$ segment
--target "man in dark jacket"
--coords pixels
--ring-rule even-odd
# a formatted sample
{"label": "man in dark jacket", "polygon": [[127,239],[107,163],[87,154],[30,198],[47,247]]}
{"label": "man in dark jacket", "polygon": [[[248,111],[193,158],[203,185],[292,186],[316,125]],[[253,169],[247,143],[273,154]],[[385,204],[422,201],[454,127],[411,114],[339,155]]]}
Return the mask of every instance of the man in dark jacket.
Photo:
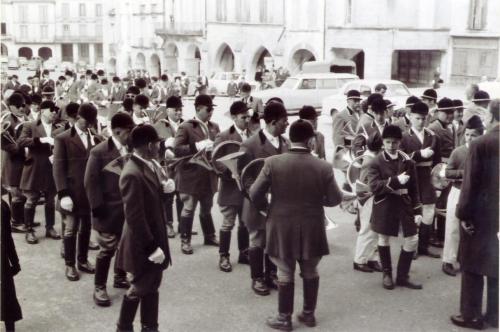
{"label": "man in dark jacket", "polygon": [[[456,217],[461,220],[462,230],[460,243],[461,255],[462,278],[460,304],[460,314],[451,317],[452,323],[459,326],[477,329],[482,329],[485,321],[493,327],[498,328],[498,296],[499,244],[498,234],[499,230],[499,145],[500,99],[494,99],[489,106],[490,119],[487,134],[471,142],[465,165],[462,187],[456,213]],[[482,297],[483,293],[484,277],[487,277],[487,301],[486,314],[482,317]]]}
{"label": "man in dark jacket", "polygon": [[[120,172],[123,167],[125,160],[119,157],[125,157],[128,153],[127,140],[134,125],[131,115],[121,112],[115,114],[111,119],[112,136],[105,141],[101,142],[91,150],[89,159],[86,167],[84,183],[92,214],[92,221],[93,227],[98,233],[97,240],[101,249],[96,257],[95,288],[93,297],[97,305],[108,306],[112,303],[106,291],[106,283],[111,260],[114,255],[121,237],[124,222],[123,205],[119,189],[119,180]],[[115,267],[114,272],[114,288],[128,288],[125,272]]]}
{"label": "man in dark jacket", "polygon": [[322,256],[329,254],[328,245],[324,223],[324,206],[336,206],[342,201],[342,194],[338,187],[330,164],[313,156],[311,150],[315,135],[311,124],[303,120],[299,120],[291,125],[290,131],[291,149],[286,153],[267,158],[263,168],[255,182],[250,189],[250,197],[257,206],[267,206],[266,196],[269,191],[272,197],[266,220],[266,251],[278,268],[278,316],[268,319],[267,324],[274,329],[292,330],[291,316],[293,312],[294,286],[294,272],[298,261],[303,279],[304,305],[302,313],[298,316],[300,321],[311,327],[317,324],[314,316],[319,286],[319,277],[317,266]]}
{"label": "man in dark jacket", "polygon": [[131,141],[134,151],[124,168],[121,174],[119,182],[120,191],[124,205],[125,225],[117,256],[117,267],[131,274],[131,286],[123,298],[119,319],[117,325],[117,331],[133,331],[133,323],[139,303],[141,303],[141,317],[142,331],[158,331],[158,323],[159,290],[163,272],[171,262],[166,226],[165,206],[160,197],[160,193],[171,192],[175,189],[172,180],[167,184],[158,162],[154,160],[158,158],[161,139],[153,127],[149,125],[140,125],[131,132]]}

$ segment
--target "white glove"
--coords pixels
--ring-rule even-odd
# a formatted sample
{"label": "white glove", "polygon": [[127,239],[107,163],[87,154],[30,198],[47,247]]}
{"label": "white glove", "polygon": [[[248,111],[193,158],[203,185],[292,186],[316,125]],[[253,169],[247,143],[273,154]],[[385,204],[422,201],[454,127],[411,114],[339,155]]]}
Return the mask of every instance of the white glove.
{"label": "white glove", "polygon": [[148,258],[148,259],[156,264],[161,264],[165,260],[165,256],[163,251],[159,246]]}
{"label": "white glove", "polygon": [[415,215],[414,217],[414,221],[417,226],[419,226],[421,223],[423,218],[422,215]]}
{"label": "white glove", "polygon": [[397,177],[399,182],[400,182],[401,185],[403,185],[407,183],[409,181],[410,177],[410,176],[405,173],[407,172],[404,172],[402,173]]}
{"label": "white glove", "polygon": [[196,149],[199,151],[203,149],[211,149],[213,145],[213,141],[206,139],[207,140],[200,141],[195,143]]}
{"label": "white glove", "polygon": [[175,191],[175,183],[173,179],[169,179],[165,181],[162,181],[162,185],[163,193],[171,193]]}
{"label": "white glove", "polygon": [[54,145],[54,138],[50,137],[42,137],[41,139],[40,137],[40,142],[45,144],[46,143],[51,144],[49,145]]}
{"label": "white glove", "polygon": [[74,206],[73,203],[72,199],[68,196],[65,196],[60,200],[60,204],[61,208],[65,210],[70,212],[72,211]]}
{"label": "white glove", "polygon": [[171,138],[167,138],[164,143],[165,148],[169,148],[169,147],[173,148],[174,147],[174,143],[175,139],[174,137],[169,137]]}
{"label": "white glove", "polygon": [[444,167],[440,170],[439,175],[441,178],[445,178],[446,176],[446,168]]}
{"label": "white glove", "polygon": [[426,148],[421,150],[420,149],[420,153],[423,158],[430,158],[434,153],[434,151],[429,147]]}

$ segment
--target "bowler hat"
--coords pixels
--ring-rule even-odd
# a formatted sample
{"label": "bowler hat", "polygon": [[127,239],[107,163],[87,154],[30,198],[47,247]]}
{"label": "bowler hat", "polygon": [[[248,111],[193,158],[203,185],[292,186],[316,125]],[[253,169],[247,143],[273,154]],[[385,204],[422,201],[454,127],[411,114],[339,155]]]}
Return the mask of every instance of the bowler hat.
{"label": "bowler hat", "polygon": [[91,123],[95,123],[97,119],[97,111],[96,107],[92,104],[88,103],[84,103],[79,106],[78,112],[78,116],[79,116],[84,119],[88,122]]}
{"label": "bowler hat", "polygon": [[73,72],[70,70],[66,70],[65,72],[65,76],[69,76],[73,77]]}
{"label": "bowler hat", "polygon": [[474,94],[474,99],[473,97],[472,102],[490,101],[490,97],[488,93],[486,91],[480,90]]}
{"label": "bowler hat", "polygon": [[40,110],[49,109],[50,109],[51,112],[57,111],[58,109],[54,102],[53,101],[45,100],[40,105]]}
{"label": "bowler hat", "polygon": [[208,95],[198,95],[195,100],[194,105],[197,106],[203,105],[204,106],[211,107],[216,106],[213,102],[212,97]]}
{"label": "bowler hat", "polygon": [[387,106],[386,102],[383,99],[379,98],[381,99],[376,99],[372,102],[371,107],[372,111],[377,114],[383,113],[387,110]]}
{"label": "bowler hat", "polygon": [[113,82],[116,83],[120,82],[120,78],[118,76],[114,76],[112,79]]}
{"label": "bowler hat", "polygon": [[361,99],[361,95],[359,91],[357,90],[349,90],[347,93],[347,99]]}
{"label": "bowler hat", "polygon": [[236,115],[247,112],[249,108],[245,102],[239,101],[234,101],[230,107],[230,114],[232,115]]}
{"label": "bowler hat", "polygon": [[411,113],[419,114],[424,116],[428,115],[429,111],[428,105],[420,101],[418,101],[411,106]]}
{"label": "bowler hat", "polygon": [[146,88],[147,84],[146,80],[142,78],[137,78],[135,81],[135,86],[139,88],[139,89],[143,89]]}
{"label": "bowler hat", "polygon": [[100,76],[104,76],[105,74],[104,70],[101,69],[97,71],[97,75]]}
{"label": "bowler hat", "polygon": [[437,100],[437,92],[433,89],[429,89],[425,90],[421,97],[422,98],[433,100]]}
{"label": "bowler hat", "polygon": [[484,129],[484,125],[482,121],[479,116],[475,115],[473,115],[467,122],[465,125],[465,128],[468,129]]}
{"label": "bowler hat", "polygon": [[383,100],[383,96],[381,94],[377,93],[372,93],[372,94],[368,96],[367,101],[367,105],[370,106],[372,105],[374,101],[379,99],[382,100]]}
{"label": "bowler hat", "polygon": [[66,106],[65,111],[67,116],[72,118],[76,118],[80,106],[79,104],[74,102],[71,102]]}
{"label": "bowler hat", "polygon": [[42,102],[42,98],[39,94],[35,94],[31,96],[32,104],[36,104],[38,105]]}
{"label": "bowler hat", "polygon": [[289,135],[291,142],[304,142],[311,138],[315,136],[314,130],[312,126],[309,122],[302,119],[298,119],[300,120],[295,121],[290,127]]}
{"label": "bowler hat", "polygon": [[117,112],[111,119],[111,129],[120,128],[133,128],[134,126],[134,122],[132,118],[128,113],[122,112]]}
{"label": "bowler hat", "polygon": [[299,112],[299,117],[300,119],[313,120],[317,119],[317,113],[314,107],[309,105],[304,105]]}
{"label": "bowler hat", "polygon": [[169,108],[182,108],[183,106],[181,98],[177,96],[171,96],[167,99],[166,103],[166,107]]}
{"label": "bowler hat", "polygon": [[420,101],[421,100],[417,97],[415,96],[411,96],[407,98],[406,102],[405,107],[410,107],[414,105],[416,103]]}
{"label": "bowler hat", "polygon": [[444,97],[437,103],[437,111],[441,111],[447,113],[453,113],[455,109],[455,105],[454,107],[453,102],[451,99]]}
{"label": "bowler hat", "polygon": [[402,139],[402,131],[400,127],[395,125],[389,125],[385,127],[383,131],[382,136],[383,139],[390,138]]}
{"label": "bowler hat", "polygon": [[270,123],[274,120],[276,121],[280,119],[281,118],[287,117],[287,112],[285,107],[282,103],[278,102],[272,102],[265,105],[263,117],[266,123]]}
{"label": "bowler hat", "polygon": [[168,76],[166,74],[162,74],[161,76],[161,80],[164,81],[168,81]]}
{"label": "bowler hat", "polygon": [[18,108],[22,107],[25,101],[23,96],[21,93],[15,92],[8,98],[8,104],[14,106]]}
{"label": "bowler hat", "polygon": [[163,140],[159,136],[156,130],[152,125],[142,124],[135,127],[132,131],[130,135],[131,139],[131,144],[133,148],[137,148],[151,143],[157,142]]}
{"label": "bowler hat", "polygon": [[51,86],[48,86],[44,87],[42,91],[42,95],[51,95],[55,94],[54,90]]}
{"label": "bowler hat", "polygon": [[251,91],[251,87],[250,84],[246,83],[243,83],[240,89],[243,92],[249,92]]}
{"label": "bowler hat", "polygon": [[125,111],[133,111],[133,109],[134,99],[130,98],[125,98],[122,103],[122,105]]}
{"label": "bowler hat", "polygon": [[453,102],[454,108],[457,109],[464,109],[463,103],[462,100],[458,99],[454,99]]}
{"label": "bowler hat", "polygon": [[136,96],[134,100],[134,103],[137,104],[143,108],[147,108],[149,105],[149,98],[146,96],[142,94],[140,94]]}
{"label": "bowler hat", "polygon": [[140,91],[138,87],[134,86],[131,86],[127,89],[126,94],[140,95]]}

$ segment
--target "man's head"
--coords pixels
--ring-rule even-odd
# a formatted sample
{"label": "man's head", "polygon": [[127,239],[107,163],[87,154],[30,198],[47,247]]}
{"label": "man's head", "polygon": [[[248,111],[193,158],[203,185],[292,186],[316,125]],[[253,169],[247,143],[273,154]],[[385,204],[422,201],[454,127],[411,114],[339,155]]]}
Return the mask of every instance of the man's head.
{"label": "man's head", "polygon": [[70,70],[66,70],[65,73],[65,75],[64,75],[67,81],[68,81],[72,80],[74,76],[73,77],[73,72]]}
{"label": "man's head", "polygon": [[145,79],[143,78],[137,78],[135,81],[135,86],[141,90],[145,89],[147,87],[147,83]]}
{"label": "man's head", "polygon": [[453,120],[455,108],[451,99],[445,97],[440,100],[439,99],[437,110],[437,118],[442,122],[446,124],[450,124]]}
{"label": "man's head", "polygon": [[245,102],[239,101],[234,101],[230,108],[230,114],[234,124],[237,128],[241,130],[245,130],[248,128],[248,124],[250,120],[249,110]]}
{"label": "man's head", "polygon": [[473,115],[468,121],[465,125],[464,139],[466,144],[470,144],[474,139],[480,136],[484,133],[484,126],[481,120],[478,115]]}
{"label": "man's head", "polygon": [[266,105],[264,109],[264,115],[263,117],[266,124],[266,127],[269,132],[276,137],[283,134],[285,132],[288,125],[288,117],[287,112],[283,104],[278,102],[271,102]]}
{"label": "man's head", "polygon": [[15,92],[8,98],[8,102],[9,108],[12,113],[17,116],[20,116],[24,115],[25,100],[22,94],[17,92]]}
{"label": "man's head", "polygon": [[382,149],[383,143],[382,138],[379,132],[377,131],[373,131],[369,136],[366,143],[367,149],[372,152],[378,152]]}
{"label": "man's head", "polygon": [[111,128],[113,137],[119,141],[121,145],[126,145],[131,131],[134,127],[134,123],[132,118],[129,114],[122,112],[117,112],[111,119]]}
{"label": "man's head", "polygon": [[385,118],[386,120],[387,105],[384,100],[380,98],[373,101],[371,105],[371,109],[373,113],[375,122],[379,125],[384,125],[386,121]]}
{"label": "man's head", "polygon": [[181,98],[180,98],[176,96],[171,96],[167,99],[166,103],[167,113],[168,118],[172,121],[177,122],[182,118],[182,108],[183,106]]}
{"label": "man's head", "polygon": [[32,79],[32,84],[34,87],[39,85],[40,81],[39,77],[38,76],[34,76]]}
{"label": "man's head", "polygon": [[143,159],[149,160],[158,158],[160,149],[160,145],[161,139],[153,126],[145,124],[136,126],[130,133],[130,141],[134,151],[138,153]]}
{"label": "man's head", "polygon": [[88,79],[90,79],[91,75],[93,74],[92,70],[87,69],[85,73],[85,77]]}
{"label": "man's head", "polygon": [[17,82],[18,82],[18,76],[14,74],[15,75],[12,75],[10,79],[12,80],[10,81]]}
{"label": "man's head", "polygon": [[410,121],[413,128],[417,129],[419,131],[423,130],[425,123],[426,118],[428,115],[429,111],[429,107],[424,103],[425,102],[419,101],[417,102],[411,106]]}
{"label": "man's head", "polygon": [[138,87],[134,86],[130,86],[127,90],[125,96],[127,98],[135,99],[136,96],[140,94],[140,91]]}
{"label": "man's head", "polygon": [[130,98],[125,98],[122,103],[123,110],[128,113],[131,114],[132,114],[134,110],[133,107],[134,103],[134,99]]}
{"label": "man's head", "polygon": [[42,73],[42,77],[46,78],[48,79],[50,75],[50,74],[49,70],[45,69],[44,69]]}
{"label": "man's head", "polygon": [[384,128],[382,135],[383,145],[385,151],[391,154],[395,154],[399,148],[402,138],[402,133],[401,128],[395,125],[389,125]]}
{"label": "man's head", "polygon": [[55,95],[55,91],[54,90],[51,86],[47,86],[43,88],[42,93],[42,98],[48,100],[53,100]]}
{"label": "man's head", "polygon": [[195,100],[194,104],[196,112],[196,115],[201,122],[206,122],[210,120],[212,116],[213,112],[214,106],[212,98],[208,95],[198,95]]}
{"label": "man's head", "polygon": [[473,98],[472,101],[474,104],[484,108],[488,108],[488,106],[491,100],[489,95],[486,91],[480,90],[475,93]]}
{"label": "man's head", "polygon": [[437,97],[437,92],[433,89],[428,89],[426,90],[425,90],[421,97],[423,103],[424,102],[430,108],[434,107],[436,105]]}
{"label": "man's head", "polygon": [[360,111],[361,95],[359,91],[357,90],[349,90],[347,93],[347,104],[350,109],[354,111],[358,112]]}
{"label": "man's head", "polygon": [[475,93],[479,91],[479,86],[476,84],[471,84],[469,85],[468,85],[465,92],[466,94],[466,99],[470,101],[474,98]]}
{"label": "man's head", "polygon": [[38,113],[40,110],[40,104],[42,103],[42,99],[40,95],[36,94],[31,97],[31,101],[32,101],[30,110],[34,113]]}
{"label": "man's head", "polygon": [[91,74],[90,79],[92,81],[96,83],[97,82],[99,77],[95,74]]}
{"label": "man's head", "polygon": [[79,104],[74,102],[71,102],[66,106],[65,111],[66,115],[71,123],[74,123],[76,120],[78,115],[78,111],[80,106]]}
{"label": "man's head", "polygon": [[250,96],[251,92],[251,88],[250,84],[246,83],[243,83],[240,90],[240,94],[242,98],[246,98],[246,97]]}
{"label": "man's head", "polygon": [[56,117],[56,116],[58,109],[54,102],[50,101],[46,100],[48,101],[44,101],[40,104],[40,108],[41,120],[45,123],[53,123]]}
{"label": "man's head", "polygon": [[457,121],[461,121],[463,117],[464,108],[463,103],[460,99],[454,99],[453,101],[453,105],[455,109],[454,112],[454,120]]}
{"label": "man's head", "polygon": [[143,110],[148,108],[149,104],[149,99],[147,96],[140,94],[136,96],[134,100],[134,111]]}
{"label": "man's head", "polygon": [[377,93],[378,93],[382,95],[383,96],[384,96],[387,90],[387,86],[385,84],[381,83],[380,83],[376,85],[374,89],[376,94]]}
{"label": "man's head", "polygon": [[310,148],[312,148],[313,144],[313,138],[315,137],[315,133],[314,129],[309,121],[300,119],[291,124],[289,134],[290,140],[292,144]]}
{"label": "man's head", "polygon": [[316,111],[314,107],[309,105],[304,105],[299,112],[299,117],[300,119],[308,121],[313,126],[314,130],[317,130],[317,118],[318,116]]}
{"label": "man's head", "polygon": [[77,120],[75,124],[79,129],[83,131],[87,130],[96,124],[97,120],[97,110],[93,104],[89,103],[84,103],[79,106]]}
{"label": "man's head", "polygon": [[119,77],[118,76],[115,76],[112,78],[112,82],[113,86],[119,86],[121,83],[121,81]]}
{"label": "man's head", "polygon": [[382,100],[383,102],[383,96],[381,94],[377,93],[373,93],[366,99],[367,103],[368,111],[371,111],[372,109],[372,105],[375,100]]}

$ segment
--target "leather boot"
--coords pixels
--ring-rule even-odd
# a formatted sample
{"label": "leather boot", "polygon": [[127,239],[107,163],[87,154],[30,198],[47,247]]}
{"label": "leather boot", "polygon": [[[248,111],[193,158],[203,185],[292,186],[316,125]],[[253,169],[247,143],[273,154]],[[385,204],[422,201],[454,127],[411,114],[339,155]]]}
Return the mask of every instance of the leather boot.
{"label": "leather boot", "polygon": [[62,245],[61,243],[60,255],[63,260],[65,257],[65,253],[64,238],[65,226],[64,222],[61,222],[61,235],[63,238]]}
{"label": "leather boot", "polygon": [[35,234],[33,227],[34,218],[35,214],[35,208],[27,207],[28,208],[24,208],[24,220],[26,232],[25,236],[26,242],[30,244],[34,244],[38,243],[38,240]]}
{"label": "leather boot", "polygon": [[187,254],[192,254],[193,250],[191,246],[191,233],[193,222],[193,218],[191,217],[181,217],[180,222],[179,228],[181,237],[181,249],[182,253]]}
{"label": "leather boot", "polygon": [[213,220],[211,214],[204,216],[200,215],[200,222],[202,230],[204,237],[204,244],[206,245],[215,246],[219,246],[219,243],[215,235],[215,230]]}
{"label": "leather boot", "polygon": [[298,320],[303,323],[308,327],[312,327],[316,326],[316,321],[314,313],[316,306],[319,287],[319,277],[312,279],[303,279],[303,298],[304,304],[302,313],[298,315]]}
{"label": "leather boot", "polygon": [[159,295],[158,291],[144,296],[141,300],[141,306],[140,310],[141,318],[141,332],[158,332],[158,317]]}
{"label": "leather boot", "polygon": [[276,289],[278,288],[277,281],[277,269],[276,265],[272,262],[267,254],[265,256],[265,281],[269,289]]}
{"label": "leather boot", "polygon": [[431,229],[431,225],[426,225],[422,223],[420,226],[419,233],[419,237],[418,254],[428,256],[432,258],[440,258],[440,255],[433,252],[429,249],[429,242]]}
{"label": "leather boot", "polygon": [[219,252],[220,256],[219,267],[221,271],[226,272],[230,272],[232,271],[232,267],[229,258],[230,256],[229,251],[231,239],[231,231],[222,231],[221,229],[220,234],[220,239]]}
{"label": "leather boot", "polygon": [[[11,212],[11,216],[12,232],[17,233],[25,233],[26,229],[24,219],[24,202],[18,202],[14,201],[13,203],[11,200],[10,206]],[[10,198],[10,193],[9,196]]]}
{"label": "leather boot", "polygon": [[400,255],[398,262],[397,270],[396,285],[406,287],[412,289],[422,289],[422,285],[414,283],[409,280],[409,272],[411,265],[414,252],[408,252],[402,249]]}
{"label": "leather boot", "polygon": [[114,280],[113,287],[116,288],[127,289],[130,287],[130,283],[127,281],[126,272],[118,268],[115,263],[114,274]]}
{"label": "leather boot", "polygon": [[90,238],[90,229],[88,230],[78,232],[78,252],[77,257],[78,263],[77,265],[79,270],[91,274],[95,273],[95,269],[93,265],[88,261],[88,254]]}
{"label": "leather boot", "polygon": [[134,298],[132,299],[124,295],[117,324],[117,332],[133,332],[133,324],[140,300],[139,298]]}
{"label": "leather boot", "polygon": [[378,249],[381,263],[383,271],[383,287],[386,289],[390,290],[394,289],[394,285],[392,277],[392,266],[391,257],[390,246],[378,246]]}
{"label": "leather boot", "polygon": [[279,282],[278,285],[278,316],[267,318],[267,325],[272,328],[285,331],[291,331],[293,327],[292,326],[291,316],[293,312],[294,290],[294,283],[283,283]]}
{"label": "leather boot", "polygon": [[95,269],[95,278],[94,285],[95,283],[95,288],[93,296],[94,302],[99,306],[107,306],[111,305],[111,301],[107,293],[106,287],[109,268],[111,260],[111,257],[107,257],[101,258],[98,257],[96,260]]}
{"label": "leather boot", "polygon": [[176,206],[176,210],[177,218],[178,223],[180,224],[181,217],[181,213],[184,205],[182,201],[178,196],[178,194],[176,194],[175,202]]}
{"label": "leather boot", "polygon": [[72,236],[73,237],[65,237],[63,240],[65,251],[65,258],[66,270],[65,274],[67,279],[71,281],[75,281],[79,280],[79,275],[75,267],[76,259],[76,237]]}
{"label": "leather boot", "polygon": [[242,226],[239,226],[237,232],[238,244],[239,254],[238,263],[243,264],[249,264],[248,250],[249,242],[249,235],[248,230],[244,225],[240,225]]}
{"label": "leather boot", "polygon": [[263,265],[263,255],[264,257],[263,249],[258,247],[254,247],[249,249],[249,253],[250,269],[252,281],[252,288],[255,293],[259,295],[269,295],[269,290],[264,280]]}

